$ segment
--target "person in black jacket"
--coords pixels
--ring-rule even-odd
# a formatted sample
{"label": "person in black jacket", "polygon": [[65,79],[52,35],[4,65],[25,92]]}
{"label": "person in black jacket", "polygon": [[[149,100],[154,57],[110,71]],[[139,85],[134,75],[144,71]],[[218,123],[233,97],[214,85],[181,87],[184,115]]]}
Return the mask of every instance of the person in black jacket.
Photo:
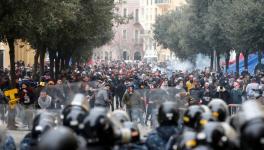
{"label": "person in black jacket", "polygon": [[33,114],[32,110],[35,102],[35,98],[36,99],[33,91],[32,88],[28,87],[29,86],[25,83],[22,83],[22,87],[19,91],[18,96],[19,94],[19,100],[24,109],[24,113],[25,113],[23,116],[22,120],[24,124],[24,125],[28,125],[30,128],[31,124],[33,118]]}
{"label": "person in black jacket", "polygon": [[115,96],[116,100],[116,109],[122,108],[123,107],[123,103],[122,99],[124,94],[126,90],[126,84],[125,86],[124,81],[120,75],[116,81],[116,85],[114,89]]}
{"label": "person in black jacket", "polygon": [[228,104],[232,103],[231,102],[230,98],[230,94],[226,89],[224,86],[218,86],[216,90],[216,92],[214,98],[218,98],[223,100]]}
{"label": "person in black jacket", "polygon": [[203,93],[201,88],[199,82],[195,81],[192,83],[194,84],[194,88],[190,89],[190,93],[189,91],[190,97],[188,102],[190,106],[191,105],[200,104],[202,99]]}
{"label": "person in black jacket", "polygon": [[202,104],[206,105],[210,102],[214,95],[213,89],[212,88],[208,82],[205,82],[204,87],[202,89]]}

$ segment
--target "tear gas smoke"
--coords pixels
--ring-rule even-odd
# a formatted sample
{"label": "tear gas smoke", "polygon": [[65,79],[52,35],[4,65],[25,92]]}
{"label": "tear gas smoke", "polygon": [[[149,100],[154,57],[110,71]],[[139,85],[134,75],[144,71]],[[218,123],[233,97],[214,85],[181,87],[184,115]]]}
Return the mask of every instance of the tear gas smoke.
{"label": "tear gas smoke", "polygon": [[172,60],[169,62],[168,69],[173,70],[174,70],[191,71],[195,69],[199,69],[202,70],[206,67],[209,67],[210,65],[210,60],[209,56],[201,55],[203,54],[198,54],[195,59],[195,63],[194,65],[191,61],[187,60],[183,60],[183,61],[179,59]]}

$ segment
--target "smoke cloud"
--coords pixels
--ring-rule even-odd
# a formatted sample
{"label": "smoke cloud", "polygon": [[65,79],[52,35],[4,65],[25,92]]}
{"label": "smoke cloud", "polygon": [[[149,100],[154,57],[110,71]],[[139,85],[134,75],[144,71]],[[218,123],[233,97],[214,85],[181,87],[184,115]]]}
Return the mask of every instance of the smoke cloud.
{"label": "smoke cloud", "polygon": [[176,58],[176,59],[169,61],[169,63],[167,64],[169,64],[167,69],[171,70],[175,71],[173,70],[191,71],[195,69],[199,69],[202,70],[206,68],[204,67],[209,67],[210,65],[210,57],[208,56],[206,56],[202,54],[197,54],[196,58],[195,59],[195,63],[194,65],[191,61],[187,60],[182,61],[182,60]]}

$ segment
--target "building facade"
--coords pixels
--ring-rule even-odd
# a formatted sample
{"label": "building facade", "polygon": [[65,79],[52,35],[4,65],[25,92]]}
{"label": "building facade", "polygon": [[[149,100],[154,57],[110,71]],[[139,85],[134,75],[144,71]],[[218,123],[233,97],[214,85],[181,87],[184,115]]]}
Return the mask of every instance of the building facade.
{"label": "building facade", "polygon": [[145,58],[155,58],[159,61],[165,61],[172,58],[173,57],[175,57],[173,53],[168,49],[164,49],[162,46],[158,46],[156,42],[153,37],[154,37],[153,30],[153,24],[155,24],[157,16],[166,14],[167,13],[185,4],[185,0],[140,0],[140,22],[142,25],[144,29],[144,33],[142,36],[144,40],[144,43],[143,48],[146,53]]}
{"label": "building facade", "polygon": [[125,25],[124,24],[116,25],[113,30],[114,30],[115,35],[112,41],[105,45],[101,47],[94,49],[93,54],[93,59],[98,60],[141,60],[144,55],[143,46],[143,40],[140,35],[141,35],[143,31],[144,31],[142,26],[139,21],[139,0],[118,0],[120,1],[116,1],[117,6],[115,11],[120,15],[126,18],[129,18]]}
{"label": "building facade", "polygon": [[165,61],[175,56],[169,49],[165,49],[161,46],[158,46],[154,39],[153,28],[153,24],[155,24],[157,16],[162,15],[181,6],[185,4],[185,0],[116,0],[117,6],[116,13],[122,16],[126,17],[131,18],[127,24],[122,24],[114,27],[115,35],[113,40],[107,44],[99,48],[94,49],[93,54],[93,58],[96,60],[136,60],[152,58],[159,61]]}
{"label": "building facade", "polygon": [[[22,42],[21,40],[17,40],[15,44],[15,61],[20,61],[20,60],[24,61],[25,65],[29,65],[32,66],[34,64],[34,60],[35,50],[31,48],[30,44],[26,42]],[[0,42],[0,67],[7,68],[11,67],[10,66],[10,63],[9,48],[7,44],[2,42]]]}

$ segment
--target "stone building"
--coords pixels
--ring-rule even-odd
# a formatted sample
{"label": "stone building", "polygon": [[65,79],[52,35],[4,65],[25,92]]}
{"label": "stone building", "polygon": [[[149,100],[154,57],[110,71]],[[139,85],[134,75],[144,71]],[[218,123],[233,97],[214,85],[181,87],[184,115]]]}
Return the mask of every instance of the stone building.
{"label": "stone building", "polygon": [[139,21],[139,0],[122,0],[120,1],[116,1],[117,5],[115,12],[124,17],[129,18],[126,24],[116,25],[113,30],[114,30],[115,35],[112,41],[105,45],[101,47],[97,48],[93,50],[93,59],[96,60],[141,60],[144,55],[143,46],[143,40],[140,35],[141,35],[143,31],[144,31],[142,26]]}
{"label": "stone building", "polygon": [[[22,42],[21,40],[17,40],[15,46],[15,61],[20,61],[20,60],[24,61],[25,65],[30,65],[31,67],[34,63],[34,60],[35,50],[31,48],[30,44],[26,42]],[[10,64],[9,48],[7,44],[2,42],[0,44],[0,67],[9,68]]]}
{"label": "stone building", "polygon": [[165,61],[172,58],[173,57],[175,57],[173,53],[168,49],[164,49],[162,46],[158,46],[156,42],[153,37],[153,24],[155,24],[157,16],[165,14],[185,4],[185,0],[140,0],[140,22],[142,25],[144,29],[144,33],[142,36],[144,40],[144,43],[143,48],[146,53],[145,57],[156,57],[158,61]]}

